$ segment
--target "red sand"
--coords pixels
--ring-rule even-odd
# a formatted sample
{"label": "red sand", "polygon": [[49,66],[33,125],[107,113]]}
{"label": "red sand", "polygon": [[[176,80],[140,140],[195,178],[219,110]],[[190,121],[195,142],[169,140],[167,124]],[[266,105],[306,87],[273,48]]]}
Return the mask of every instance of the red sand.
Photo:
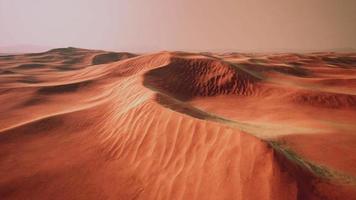
{"label": "red sand", "polygon": [[[356,199],[355,175],[356,155],[355,137],[356,102],[354,82],[344,80],[356,80],[355,55],[334,53],[263,55],[236,54],[214,55],[163,52],[155,54],[138,56],[126,53],[121,54],[71,48],[54,50],[44,53],[0,57],[0,199],[272,199]],[[270,146],[270,140],[308,162],[338,175],[326,177],[309,170],[304,165]]]}

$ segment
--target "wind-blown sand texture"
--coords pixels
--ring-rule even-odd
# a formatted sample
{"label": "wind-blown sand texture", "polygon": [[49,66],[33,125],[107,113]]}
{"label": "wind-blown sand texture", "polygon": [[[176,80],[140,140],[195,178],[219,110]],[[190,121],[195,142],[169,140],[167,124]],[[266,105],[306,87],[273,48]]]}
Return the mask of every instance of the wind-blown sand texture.
{"label": "wind-blown sand texture", "polygon": [[0,199],[67,199],[153,199],[185,200],[204,199],[255,199],[260,200],[315,199],[356,199],[356,54],[335,53],[283,54],[244,54],[238,53],[222,54],[171,52],[139,55],[70,48],[62,48],[42,53],[7,56],[0,56]]}

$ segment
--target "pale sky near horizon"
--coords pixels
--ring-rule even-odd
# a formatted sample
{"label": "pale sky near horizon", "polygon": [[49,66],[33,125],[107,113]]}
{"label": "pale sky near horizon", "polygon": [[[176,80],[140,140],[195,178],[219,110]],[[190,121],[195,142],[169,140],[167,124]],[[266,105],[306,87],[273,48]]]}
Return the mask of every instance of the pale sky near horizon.
{"label": "pale sky near horizon", "polygon": [[233,0],[0,0],[0,46],[15,46],[34,45],[53,48],[71,46],[85,48],[135,52],[145,52],[167,50],[205,51],[253,51],[257,52],[276,51],[313,51],[346,48],[356,48],[356,0]]}

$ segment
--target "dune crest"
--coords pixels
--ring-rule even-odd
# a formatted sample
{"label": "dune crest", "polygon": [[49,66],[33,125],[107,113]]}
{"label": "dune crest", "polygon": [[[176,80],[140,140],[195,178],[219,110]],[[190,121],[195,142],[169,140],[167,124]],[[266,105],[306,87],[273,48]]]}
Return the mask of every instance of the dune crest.
{"label": "dune crest", "polygon": [[356,80],[356,55],[329,53],[252,55],[248,54],[198,54],[179,52],[163,52],[146,55],[139,55],[70,48],[61,48],[42,53],[8,56],[0,56],[0,187],[0,199],[210,199],[264,199],[268,200],[303,199],[356,199],[356,149],[353,144],[355,139],[356,93],[352,80]]}

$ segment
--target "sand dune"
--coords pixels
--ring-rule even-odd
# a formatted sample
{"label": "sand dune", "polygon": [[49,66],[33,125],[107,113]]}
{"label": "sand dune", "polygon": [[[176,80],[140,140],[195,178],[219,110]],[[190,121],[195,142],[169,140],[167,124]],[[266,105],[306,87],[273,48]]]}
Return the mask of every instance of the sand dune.
{"label": "sand dune", "polygon": [[0,199],[218,199],[356,199],[356,122],[356,55],[348,53],[272,54],[254,54],[230,53],[226,54],[169,52],[141,55],[70,48],[61,48],[42,53],[7,56],[0,56]]}

